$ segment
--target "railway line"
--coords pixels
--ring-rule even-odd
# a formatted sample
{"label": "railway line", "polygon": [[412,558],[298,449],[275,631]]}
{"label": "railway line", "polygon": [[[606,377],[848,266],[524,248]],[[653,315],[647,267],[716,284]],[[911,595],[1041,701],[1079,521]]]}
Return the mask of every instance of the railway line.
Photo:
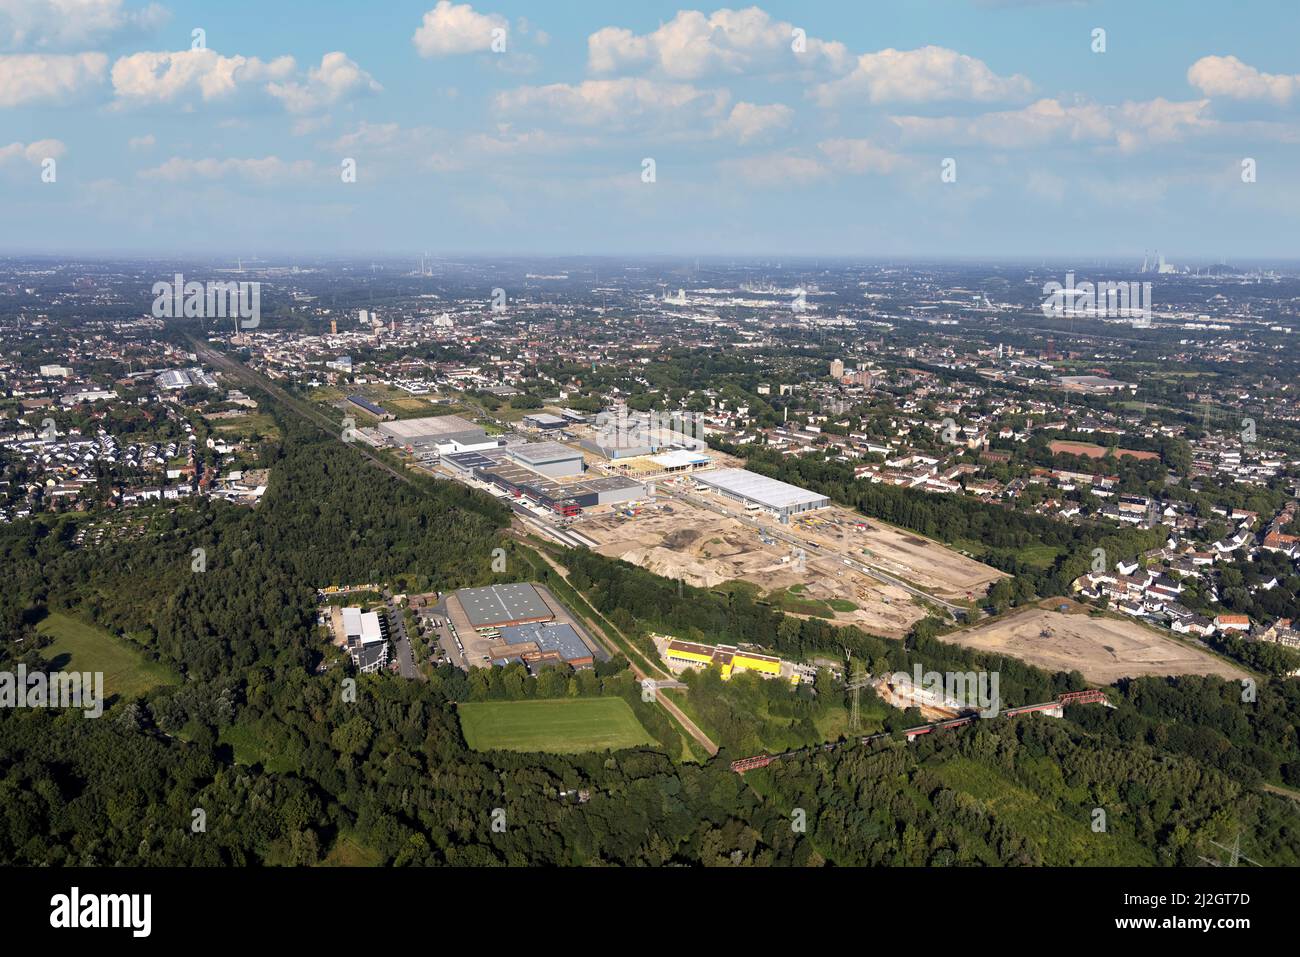
{"label": "railway line", "polygon": [[[834,742],[786,752],[774,755],[757,755],[735,760],[731,764],[731,770],[742,775],[748,771],[768,766],[773,762],[806,754],[834,751],[849,743],[865,744],[891,736],[892,732],[884,732],[855,739],[851,742]],[[1059,717],[1065,706],[1075,704],[1101,703],[1111,707],[1103,691],[1095,688],[1083,691],[1063,693],[1052,701],[1006,709],[998,716],[1011,718],[1034,712],[1054,713]],[[982,719],[978,715],[973,714],[917,726],[903,731],[909,742],[922,735],[963,726]]]}

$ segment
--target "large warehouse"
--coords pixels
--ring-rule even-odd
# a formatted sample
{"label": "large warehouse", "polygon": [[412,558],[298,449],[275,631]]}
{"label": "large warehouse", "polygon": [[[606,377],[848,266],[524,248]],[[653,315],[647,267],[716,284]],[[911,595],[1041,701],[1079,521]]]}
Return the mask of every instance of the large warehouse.
{"label": "large warehouse", "polygon": [[[452,469],[498,488],[516,498],[522,498],[566,516],[578,515],[583,509],[604,505],[613,505],[650,497],[650,493],[643,483],[620,477],[600,477],[562,484],[536,470],[519,464],[518,450],[531,450],[558,443],[539,443],[486,452],[453,453],[443,457],[442,463]],[[543,453],[531,459],[543,467],[553,454],[553,463],[559,468],[550,474],[571,475],[569,469],[582,466],[582,454],[558,446],[562,453]]]}
{"label": "large warehouse", "polygon": [[691,476],[695,482],[731,499],[745,504],[747,508],[765,510],[785,522],[791,515],[828,506],[831,500],[826,496],[743,469],[723,469],[696,473]]}
{"label": "large warehouse", "polygon": [[534,672],[548,664],[566,663],[575,668],[590,667],[596,660],[609,661],[609,653],[582,631],[568,612],[545,587],[526,582],[458,590],[446,600],[447,615],[468,667],[485,667],[521,662]]}
{"label": "large warehouse", "polygon": [[537,666],[556,661],[563,661],[575,668],[592,666],[594,662],[593,652],[582,640],[572,626],[566,623],[534,623],[524,625],[503,627],[500,632],[506,646],[493,652],[494,661],[506,662],[516,657],[535,671]]}
{"label": "large warehouse", "polygon": [[476,450],[498,447],[498,440],[489,438],[483,428],[459,416],[447,415],[414,418],[383,422],[376,426],[379,432],[394,443],[413,447],[435,447],[442,453]]}
{"label": "large warehouse", "polygon": [[474,628],[496,628],[533,622],[553,621],[554,615],[534,586],[527,583],[520,583],[463,589],[455,593],[456,597]]}
{"label": "large warehouse", "polygon": [[573,476],[582,474],[584,470],[584,463],[582,454],[557,442],[549,441],[518,445],[508,449],[507,454],[514,460],[540,474],[552,478]]}

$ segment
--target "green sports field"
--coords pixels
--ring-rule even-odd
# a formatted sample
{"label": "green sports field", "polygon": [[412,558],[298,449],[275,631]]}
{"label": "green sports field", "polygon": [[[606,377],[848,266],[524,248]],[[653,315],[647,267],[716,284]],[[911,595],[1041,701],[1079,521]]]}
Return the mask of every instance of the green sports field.
{"label": "green sports field", "polygon": [[60,613],[53,613],[38,623],[36,630],[53,638],[53,643],[42,650],[42,654],[60,670],[100,672],[104,673],[104,691],[107,696],[120,695],[128,699],[143,694],[155,686],[176,682],[176,677],[165,665],[149,660],[139,651],[122,640],[79,619]]}
{"label": "green sports field", "polygon": [[463,734],[471,749],[482,751],[498,749],[526,752],[572,753],[622,749],[651,743],[651,739],[626,702],[619,698],[603,697],[525,701],[473,702],[461,704],[458,709]]}

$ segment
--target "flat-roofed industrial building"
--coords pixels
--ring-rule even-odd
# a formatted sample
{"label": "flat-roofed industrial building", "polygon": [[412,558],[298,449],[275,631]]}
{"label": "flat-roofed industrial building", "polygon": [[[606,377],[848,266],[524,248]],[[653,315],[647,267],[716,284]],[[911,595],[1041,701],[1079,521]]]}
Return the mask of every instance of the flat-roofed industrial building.
{"label": "flat-roofed industrial building", "polygon": [[525,426],[543,431],[547,431],[563,429],[570,424],[568,419],[548,413],[535,413],[523,417],[522,422]]}
{"label": "flat-roofed industrial building", "polygon": [[344,647],[361,673],[374,673],[383,668],[389,659],[386,623],[377,612],[363,612],[360,607],[343,607],[337,617],[335,627],[339,633]]}
{"label": "flat-roofed industrial building", "polygon": [[527,665],[531,656],[536,655],[539,662],[545,663],[548,659],[562,661],[576,668],[592,666],[594,662],[593,651],[583,641],[571,625],[564,623],[535,623],[516,626],[509,626],[501,628],[501,638],[512,651],[523,659]]}
{"label": "flat-roofed industrial building", "polygon": [[547,664],[566,663],[576,668],[589,667],[596,661],[609,661],[609,652],[584,629],[544,586],[531,583],[512,583],[459,590],[447,598],[448,620],[464,645],[465,659],[469,667],[486,667],[521,662],[534,672]]}
{"label": "flat-roofed industrial building", "polygon": [[494,485],[515,497],[522,498],[562,515],[577,515],[582,509],[605,505],[612,505],[649,497],[644,484],[620,477],[601,477],[565,484],[561,484],[520,465],[510,462],[489,460],[489,465],[470,464],[461,456],[456,456],[458,468],[469,467],[474,477],[484,482]]}
{"label": "flat-roofed industrial building", "polygon": [[375,403],[361,395],[350,395],[347,401],[351,404],[382,420],[388,420],[393,418],[392,414],[387,411]]}
{"label": "flat-roofed industrial building", "polygon": [[397,444],[415,447],[436,447],[442,452],[458,452],[497,447],[498,441],[488,437],[484,429],[459,416],[447,415],[395,420],[381,423],[376,427],[384,437]]}
{"label": "flat-roofed industrial building", "polygon": [[557,442],[548,441],[514,446],[509,448],[507,453],[511,459],[542,475],[554,478],[581,475],[585,469],[582,453]]}
{"label": "flat-roofed industrial building", "polygon": [[753,671],[768,677],[779,677],[783,671],[780,658],[742,650],[734,646],[721,645],[711,646],[673,639],[665,645],[663,654],[668,663],[685,667],[706,668],[714,664],[718,664],[723,680],[729,680],[736,671]]}
{"label": "flat-roofed industrial building", "polygon": [[682,449],[677,449],[648,457],[647,462],[667,473],[672,473],[690,470],[708,465],[711,461],[710,457],[695,451]]}
{"label": "flat-roofed industrial building", "polygon": [[791,515],[827,506],[831,503],[827,496],[743,469],[723,469],[696,473],[691,476],[694,481],[750,508],[762,509],[776,516],[784,523]]}
{"label": "flat-roofed industrial building", "polygon": [[514,583],[458,590],[455,595],[470,622],[476,629],[499,628],[535,622],[550,622],[555,616],[535,587],[528,583]]}

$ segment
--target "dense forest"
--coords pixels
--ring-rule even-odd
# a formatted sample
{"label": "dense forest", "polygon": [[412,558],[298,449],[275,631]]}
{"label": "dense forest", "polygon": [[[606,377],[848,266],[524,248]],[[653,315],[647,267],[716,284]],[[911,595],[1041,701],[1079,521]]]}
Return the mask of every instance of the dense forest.
{"label": "dense forest", "polygon": [[[468,677],[447,667],[423,684],[392,675],[352,676],[338,668],[317,672],[327,647],[316,624],[317,586],[384,579],[399,588],[454,587],[556,573],[525,560],[494,576],[490,552],[502,544],[507,515],[496,503],[452,483],[398,480],[370,466],[352,449],[278,414],[282,440],[263,452],[272,472],[270,491],[255,509],[203,502],[142,508],[146,534],[74,548],[77,515],[18,523],[0,530],[0,556],[6,573],[0,667],[45,667],[46,639],[34,626],[55,611],[95,624],[178,676],[138,697],[119,697],[98,721],[74,711],[7,709],[0,715],[0,861],[19,864],[594,864],[815,865],[820,864],[1189,863],[1205,838],[1228,839],[1240,828],[1256,859],[1295,864],[1300,833],[1296,804],[1255,789],[1259,782],[1296,783],[1300,700],[1291,684],[1263,684],[1253,705],[1230,700],[1240,689],[1222,682],[1136,682],[1116,694],[1119,710],[1072,708],[1064,722],[1040,717],[988,723],[911,746],[892,739],[778,763],[742,779],[728,768],[745,731],[707,763],[683,762],[659,711],[641,701],[620,659],[587,677],[509,671]],[[856,655],[875,669],[976,667],[983,658],[944,642],[937,622],[923,621],[905,643],[784,616],[744,595],[683,588],[628,565],[578,550],[561,555],[574,586],[607,618],[641,641],[652,627],[715,641],[755,643],[793,657]],[[571,695],[617,694],[628,700],[661,746],[612,753],[562,756],[469,751],[456,716],[457,701]],[[843,703],[841,687],[821,681],[815,693],[763,690],[768,714],[792,720],[796,744],[813,736],[808,726]],[[1007,702],[1037,701],[1083,684],[1078,675],[1050,675],[1009,659],[998,663]],[[867,707],[896,728],[903,717],[872,701]],[[1091,829],[1096,807],[1109,815],[1105,833]],[[191,554],[202,548],[205,571],[195,572]],[[565,796],[579,787],[591,795],[583,804]]]}

